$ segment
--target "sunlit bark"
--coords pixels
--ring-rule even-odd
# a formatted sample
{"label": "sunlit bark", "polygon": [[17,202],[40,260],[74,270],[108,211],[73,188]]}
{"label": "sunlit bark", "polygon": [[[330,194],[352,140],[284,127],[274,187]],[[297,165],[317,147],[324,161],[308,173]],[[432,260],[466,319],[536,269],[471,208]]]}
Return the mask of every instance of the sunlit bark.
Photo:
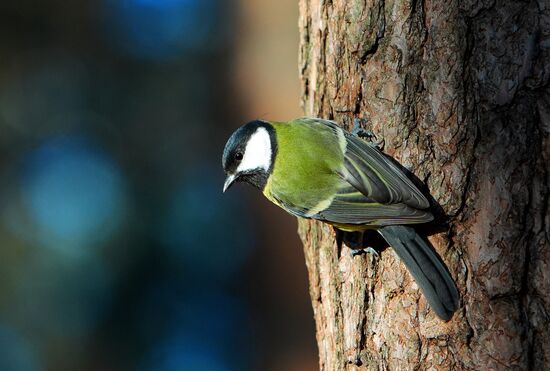
{"label": "sunlit bark", "polygon": [[461,292],[461,306],[450,322],[441,322],[432,312],[409,274],[391,249],[385,249],[378,261],[372,256],[350,257],[345,247],[339,254],[331,228],[318,222],[300,222],[300,232],[304,245],[317,331],[321,369],[442,369],[542,369],[550,366],[550,274],[548,182],[550,163],[550,92],[547,86],[550,74],[550,5],[544,1],[460,1],[300,0],[302,102],[306,115],[333,119],[350,129],[354,117],[367,118],[371,130],[384,141],[384,149],[425,182],[439,207],[438,220],[448,219],[448,226],[428,237],[450,270]]}

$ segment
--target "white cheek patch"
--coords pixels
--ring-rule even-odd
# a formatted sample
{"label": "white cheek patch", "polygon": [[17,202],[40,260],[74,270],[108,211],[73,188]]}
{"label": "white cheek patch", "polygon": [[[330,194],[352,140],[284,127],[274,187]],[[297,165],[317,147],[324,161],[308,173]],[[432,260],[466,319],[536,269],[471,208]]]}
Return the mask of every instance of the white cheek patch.
{"label": "white cheek patch", "polygon": [[243,172],[254,169],[261,168],[268,172],[271,165],[272,156],[271,141],[268,131],[264,127],[259,127],[251,136],[248,141],[244,152],[242,161],[237,168],[237,172]]}

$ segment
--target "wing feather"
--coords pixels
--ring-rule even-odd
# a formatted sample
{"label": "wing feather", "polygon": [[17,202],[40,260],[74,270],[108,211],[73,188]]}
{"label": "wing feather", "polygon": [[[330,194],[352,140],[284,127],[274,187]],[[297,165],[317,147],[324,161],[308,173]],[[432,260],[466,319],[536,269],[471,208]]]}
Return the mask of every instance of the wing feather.
{"label": "wing feather", "polygon": [[369,198],[384,204],[404,203],[414,208],[423,209],[430,207],[427,199],[397,165],[385,155],[376,147],[346,132],[347,146],[345,156],[345,169],[343,174],[344,179]]}
{"label": "wing feather", "polygon": [[365,202],[345,202],[336,198],[328,208],[318,213],[314,218],[332,223],[380,226],[403,224],[408,224],[425,223],[434,219],[431,213],[421,210],[415,209],[403,203],[391,204],[384,204]]}

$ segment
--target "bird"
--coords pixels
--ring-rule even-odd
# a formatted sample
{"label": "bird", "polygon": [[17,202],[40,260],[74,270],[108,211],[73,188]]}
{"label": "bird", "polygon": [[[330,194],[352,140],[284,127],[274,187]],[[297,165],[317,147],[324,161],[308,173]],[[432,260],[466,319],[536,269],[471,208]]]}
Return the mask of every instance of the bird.
{"label": "bird", "polygon": [[224,194],[236,182],[245,182],[262,191],[266,198],[292,215],[302,218],[319,220],[333,226],[336,230],[345,233],[360,232],[376,230],[394,250],[417,283],[435,314],[447,322],[458,308],[459,294],[454,281],[442,260],[411,225],[430,222],[433,218],[428,200],[406,175],[400,167],[374,144],[363,139],[360,130],[352,133],[341,128],[336,122],[318,118],[304,117],[285,122],[253,120],[236,129],[229,138],[223,151],[222,164],[226,177],[223,187]]}

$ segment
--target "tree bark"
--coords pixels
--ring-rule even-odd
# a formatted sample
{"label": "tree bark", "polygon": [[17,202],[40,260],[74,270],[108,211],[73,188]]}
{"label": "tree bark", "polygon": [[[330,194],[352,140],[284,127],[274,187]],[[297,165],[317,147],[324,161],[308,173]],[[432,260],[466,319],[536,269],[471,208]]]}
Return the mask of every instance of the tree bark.
{"label": "tree bark", "polygon": [[332,228],[316,221],[299,221],[299,232],[304,244],[322,370],[366,369],[550,369],[550,219],[549,215],[550,125],[550,4],[546,1],[468,0],[464,1],[408,0],[300,0],[300,6],[302,102],[306,115],[333,119],[349,129],[355,117],[366,118],[377,138],[384,138],[385,150],[425,182],[440,209],[437,218],[448,220],[447,228],[428,237],[454,277],[461,294],[461,307],[449,322],[441,322],[428,307],[417,286],[391,249],[385,249],[378,260],[372,256],[350,258],[347,247],[338,252]]}

